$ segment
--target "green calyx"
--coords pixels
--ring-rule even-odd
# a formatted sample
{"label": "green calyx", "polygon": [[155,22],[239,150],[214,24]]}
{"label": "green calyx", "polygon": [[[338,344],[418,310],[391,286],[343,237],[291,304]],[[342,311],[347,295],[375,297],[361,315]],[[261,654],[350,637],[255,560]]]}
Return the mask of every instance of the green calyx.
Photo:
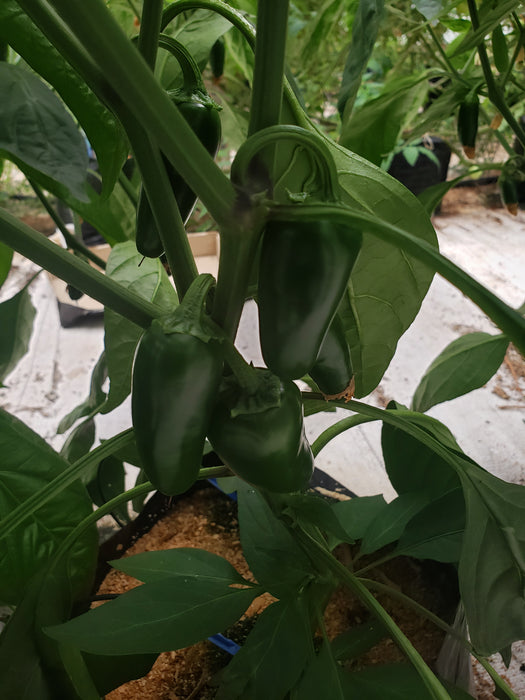
{"label": "green calyx", "polygon": [[233,375],[223,378],[220,390],[220,399],[229,409],[230,416],[233,418],[240,415],[257,414],[281,405],[282,381],[269,370],[255,367],[246,364],[242,374],[238,376]]}

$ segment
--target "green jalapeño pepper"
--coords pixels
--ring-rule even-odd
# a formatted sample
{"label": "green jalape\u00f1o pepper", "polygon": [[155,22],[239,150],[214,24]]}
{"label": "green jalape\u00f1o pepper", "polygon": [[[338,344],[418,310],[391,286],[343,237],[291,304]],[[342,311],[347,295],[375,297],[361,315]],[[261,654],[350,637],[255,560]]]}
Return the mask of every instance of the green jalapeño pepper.
{"label": "green jalape\u00f1o pepper", "polygon": [[299,390],[293,382],[279,380],[266,369],[251,369],[263,380],[269,380],[273,385],[273,401],[267,406],[257,404],[257,397],[242,396],[243,390],[237,385],[235,378],[228,378],[223,385],[213,415],[208,434],[209,439],[214,449],[228,467],[241,478],[253,485],[277,493],[286,493],[305,490],[313,473],[313,456],[304,432],[302,404]]}
{"label": "green jalape\u00f1o pepper", "polygon": [[203,299],[213,279],[208,275],[201,275],[190,288],[183,301],[171,316],[153,321],[140,340],[134,359],[132,387],[132,418],[137,448],[147,477],[157,489],[169,496],[186,491],[197,480],[205,439],[222,373],[222,350],[217,338],[211,335],[201,320]]}
{"label": "green jalape\u00f1o pepper", "polygon": [[258,297],[261,349],[266,365],[281,378],[297,379],[308,373],[316,362],[320,348],[346,288],[351,271],[359,252],[362,238],[361,234],[349,230],[347,226],[327,220],[315,221],[270,221],[264,231],[260,255]]}
{"label": "green jalape\u00f1o pepper", "polygon": [[348,401],[353,397],[355,390],[355,384],[349,348],[346,339],[342,322],[337,314],[330,325],[322,344],[315,364],[310,371],[310,376],[316,383],[327,400],[342,399]]}
{"label": "green jalape\u00f1o pepper", "polygon": [[460,105],[459,109],[457,122],[458,134],[459,139],[467,158],[472,159],[475,157],[476,149],[476,140],[478,128],[479,110],[479,98],[475,90],[472,90],[465,98]]}
{"label": "green jalape\u00f1o pepper", "polygon": [[[183,71],[184,85],[183,89],[167,91],[171,99],[206,149],[212,156],[216,155],[221,140],[221,124],[218,105],[207,94],[200,72],[192,57],[183,46],[171,38],[161,35],[158,45],[172,52],[179,59]],[[165,251],[145,192],[141,189],[137,211],[136,241],[137,251],[146,257],[159,257]],[[195,194],[169,161],[163,155],[163,161],[183,222],[187,221],[197,200]]]}

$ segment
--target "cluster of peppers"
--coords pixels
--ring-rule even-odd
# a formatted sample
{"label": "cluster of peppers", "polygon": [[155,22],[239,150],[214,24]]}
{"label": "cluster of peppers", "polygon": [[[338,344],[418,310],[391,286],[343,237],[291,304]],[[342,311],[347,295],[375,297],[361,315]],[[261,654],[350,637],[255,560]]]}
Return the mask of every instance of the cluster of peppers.
{"label": "cluster of peppers", "polygon": [[[206,438],[231,471],[254,486],[283,494],[306,489],[313,471],[313,456],[305,435],[301,394],[294,380],[309,374],[326,398],[351,398],[354,389],[351,359],[342,324],[337,312],[361,245],[361,236],[328,218],[317,220],[287,217],[268,221],[263,232],[259,255],[257,302],[259,309],[261,347],[267,368],[256,368],[246,363],[224,332],[211,319],[208,310],[214,278],[208,274],[197,277],[173,314],[154,320],[141,338],[133,361],[132,416],[137,446],[145,474],[155,487],[169,496],[184,492],[198,479]],[[193,88],[177,93],[177,105],[210,153],[215,153],[220,135],[220,122],[214,104],[203,96],[203,84],[195,85],[198,68],[182,57],[190,67],[188,82],[193,80]],[[137,249],[144,255],[157,258],[164,251],[144,192],[139,203],[137,222]],[[196,198],[169,163],[165,164],[184,221],[188,217]]]}

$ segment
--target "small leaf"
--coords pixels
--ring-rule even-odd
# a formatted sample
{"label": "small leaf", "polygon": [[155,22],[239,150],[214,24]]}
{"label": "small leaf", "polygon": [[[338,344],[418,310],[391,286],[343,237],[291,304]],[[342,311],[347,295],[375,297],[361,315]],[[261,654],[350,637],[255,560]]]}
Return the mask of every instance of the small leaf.
{"label": "small leaf", "polygon": [[339,522],[346,533],[346,537],[344,541],[351,543],[361,539],[369,525],[387,505],[385,500],[382,495],[355,498],[345,501],[334,503],[332,509]]}
{"label": "small leaf", "polygon": [[64,106],[52,91],[33,73],[17,65],[0,62],[0,93],[3,97],[0,101],[0,153],[22,167],[25,164],[35,171],[42,173],[65,187],[77,198],[82,201],[87,201],[86,186],[86,178],[88,163],[88,155],[81,134]]}
{"label": "small leaf", "polygon": [[399,539],[403,533],[407,524],[428,502],[428,497],[421,493],[414,492],[412,493],[405,493],[386,505],[365,531],[360,552],[362,554],[369,554]]}
{"label": "small leaf", "polygon": [[149,583],[171,577],[175,578],[180,577],[186,578],[191,577],[226,585],[235,584],[247,584],[245,580],[227,560],[220,556],[201,549],[183,547],[159,551],[142,553],[109,562],[115,568],[145,583]]}
{"label": "small leaf", "polygon": [[186,647],[224,630],[240,618],[255,596],[262,592],[257,588],[244,589],[232,588],[220,583],[191,578],[168,577],[138,586],[117,598],[62,625],[49,628],[47,632],[52,638],[90,653],[116,655],[154,653]]}
{"label": "small leaf", "polygon": [[445,5],[445,0],[414,0],[414,4],[417,10],[428,20],[433,19],[443,12]]}
{"label": "small leaf", "polygon": [[228,665],[221,677],[221,681],[216,700],[236,700],[240,698],[250,698],[250,700],[281,700],[295,684],[307,662],[312,645],[308,619],[299,599],[291,599],[285,602],[281,601],[272,604],[261,614],[243,646]]}
{"label": "small leaf", "polygon": [[65,432],[79,419],[88,416],[90,419],[96,415],[106,400],[106,395],[102,388],[107,378],[107,369],[105,353],[102,352],[91,374],[90,391],[88,397],[61,420],[57,429],[57,433],[61,434]]}
{"label": "small leaf", "polygon": [[292,495],[287,499],[288,506],[284,512],[302,525],[307,527],[314,525],[321,529],[325,534],[330,534],[342,542],[347,541],[347,534],[334,512],[330,503],[326,500],[318,496],[309,494],[310,495]]}
{"label": "small leaf", "polygon": [[[126,288],[131,290],[150,301],[155,301],[168,311],[172,310],[178,303],[176,293],[170,282],[162,265],[158,259],[143,259],[137,250],[133,240],[116,246],[112,249],[106,268],[106,275]],[[134,352],[143,331],[140,327],[109,309],[105,311],[105,345],[110,385],[109,394],[102,412],[108,413],[122,403],[131,391],[131,377]]]}
{"label": "small leaf", "polygon": [[[125,469],[122,461],[113,455],[102,460],[96,469],[86,488],[95,505],[101,506],[125,491]],[[130,521],[127,503],[122,503],[113,510],[112,514],[118,524],[122,526]]]}
{"label": "small leaf", "polygon": [[[13,250],[4,244],[0,242],[0,288],[8,276],[8,275],[11,268],[11,264],[13,255]],[[1,170],[0,173],[1,176]]]}
{"label": "small leaf", "polygon": [[278,598],[283,598],[296,595],[298,589],[308,577],[312,577],[312,568],[309,560],[294,539],[282,521],[276,517],[262,496],[254,488],[241,483],[238,488],[239,520],[241,545],[247,562],[257,581]]}
{"label": "small leaf", "polygon": [[447,346],[433,362],[426,371],[414,394],[412,405],[414,411],[424,412],[435,405],[456,398],[482,386],[493,376],[503,361],[508,345],[508,339],[503,335],[494,336],[486,333],[478,332],[465,335],[455,340]]}
{"label": "small leaf", "polygon": [[60,452],[60,456],[68,462],[72,464],[89,452],[95,441],[95,422],[91,417],[77,426],[68,436]]}
{"label": "small leaf", "polygon": [[341,661],[357,657],[365,653],[378,644],[381,640],[387,636],[387,632],[378,620],[371,618],[368,622],[357,625],[351,628],[338,636],[331,642],[332,652],[336,660]]}
{"label": "small leaf", "polygon": [[19,361],[27,352],[32,332],[34,318],[36,312],[32,304],[27,285],[19,292],[9,299],[0,304],[0,326],[2,330],[0,337],[0,387],[4,380],[15,367]]}

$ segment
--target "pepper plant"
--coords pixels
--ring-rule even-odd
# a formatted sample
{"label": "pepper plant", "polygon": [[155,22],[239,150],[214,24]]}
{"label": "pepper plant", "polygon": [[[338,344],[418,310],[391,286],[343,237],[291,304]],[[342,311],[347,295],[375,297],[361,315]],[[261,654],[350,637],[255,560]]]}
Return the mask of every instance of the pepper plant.
{"label": "pepper plant", "polygon": [[[435,232],[422,204],[379,168],[329,139],[307,115],[285,72],[288,3],[282,0],[258,0],[256,30],[245,16],[219,0],[146,0],[135,23],[122,20],[120,5],[99,0],[4,0],[0,9],[0,40],[26,62],[0,62],[0,146],[2,154],[18,165],[53,212],[44,192],[50,192],[95,226],[113,248],[104,275],[85,261],[94,255],[65,231],[73,256],[0,209],[1,275],[5,279],[13,249],[105,305],[105,352],[93,371],[91,397],[61,422],[61,432],[76,425],[61,456],[14,416],[0,411],[1,474],[0,479],[0,599],[14,611],[0,638],[0,672],[3,698],[98,698],[127,679],[144,674],[160,651],[184,647],[224,630],[241,616],[255,596],[269,590],[277,599],[260,617],[244,645],[222,675],[217,698],[417,697],[441,699],[470,697],[452,678],[437,677],[372,593],[381,585],[368,579],[360,556],[371,555],[374,563],[403,554],[455,564],[470,638],[403,596],[403,602],[454,637],[489,670],[501,697],[517,697],[484,658],[498,651],[507,659],[511,643],[524,636],[525,489],[497,479],[464,454],[448,429],[422,411],[480,385],[495,368],[494,354],[480,360],[479,343],[462,348],[462,357],[479,371],[443,387],[442,375],[456,372],[453,351],[428,370],[411,410],[394,402],[382,410],[362,400],[379,384],[401,336],[414,319],[436,271],[474,301],[502,332],[493,338],[499,359],[510,341],[525,352],[525,319],[439,252]],[[244,580],[224,559],[199,550],[177,550],[125,558],[113,565],[141,579],[143,585],[92,611],[76,614],[90,596],[97,551],[95,521],[158,488],[169,496],[183,493],[198,479],[235,475],[242,545],[255,580]],[[381,421],[384,464],[398,497],[388,505],[381,496],[332,504],[307,491],[316,455],[335,436],[367,421]],[[219,117],[197,70],[231,24],[255,52],[248,134],[226,175],[214,162]],[[198,275],[183,223],[197,196],[215,219],[221,243],[218,277]],[[353,628],[344,640],[328,640],[321,620],[326,599],[342,583],[368,608],[377,635]],[[109,462],[131,461],[142,468],[139,484],[92,509],[86,485]],[[360,1],[350,64],[353,80],[345,82],[346,100],[354,98],[378,25],[370,2]],[[369,672],[348,672],[341,661],[389,635],[410,663]],[[233,345],[246,299],[259,304],[261,346],[267,367],[253,367]],[[132,392],[132,427],[93,448],[92,418],[118,406]],[[304,432],[303,417],[337,407],[350,412],[309,445]],[[0,307],[14,328],[27,323],[27,289]],[[86,180],[87,161],[80,126],[96,152],[100,178],[97,189]],[[341,564],[332,551],[341,542],[357,544],[352,565]],[[218,457],[219,466],[202,467],[207,438]],[[127,157],[133,157],[134,174],[122,174]],[[301,392],[294,380],[306,378],[311,390]],[[482,47],[483,33],[475,28],[473,41]],[[107,372],[111,384],[107,396],[101,388]],[[11,360],[1,365],[4,378],[14,365]],[[12,127],[22,114],[27,130]],[[24,352],[21,337],[11,358]]]}

